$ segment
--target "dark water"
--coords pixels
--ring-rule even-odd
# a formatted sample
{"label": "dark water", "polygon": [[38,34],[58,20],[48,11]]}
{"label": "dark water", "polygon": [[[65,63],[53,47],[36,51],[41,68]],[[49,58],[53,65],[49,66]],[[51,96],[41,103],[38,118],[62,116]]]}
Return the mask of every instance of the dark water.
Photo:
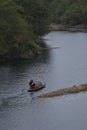
{"label": "dark water", "polygon": [[[87,128],[87,92],[78,94],[59,97],[52,98],[48,99],[39,99],[35,98],[35,96],[45,92],[51,91],[60,88],[69,87],[75,84],[86,83],[87,83],[87,33],[83,33],[57,32],[52,32],[50,33],[44,37],[44,39],[49,47],[61,47],[58,49],[52,49],[48,51],[46,51],[39,57],[31,61],[20,61],[14,62],[0,63],[0,130],[86,130]],[[29,86],[28,85],[29,80],[33,78],[35,80],[39,80],[47,83],[46,88],[40,91],[33,94],[28,93],[27,90]],[[39,78],[39,72],[43,72],[43,78]]]}

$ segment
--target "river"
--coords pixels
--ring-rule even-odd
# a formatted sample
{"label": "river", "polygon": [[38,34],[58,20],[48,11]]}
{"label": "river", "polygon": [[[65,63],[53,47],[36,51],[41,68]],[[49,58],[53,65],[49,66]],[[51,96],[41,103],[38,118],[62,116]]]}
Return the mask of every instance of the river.
{"label": "river", "polygon": [[[61,88],[70,87],[74,86],[72,85],[77,85],[81,83],[87,83],[87,33],[77,32],[57,31],[53,31],[43,37],[44,40],[49,47],[50,48],[60,47],[61,48],[45,50],[39,57],[34,59],[35,60],[27,61],[16,61],[12,62],[0,63],[0,130],[86,130],[87,128],[87,92],[83,93],[69,95],[52,98],[40,99],[34,98],[39,94],[47,92]],[[32,79],[32,77],[35,81],[39,80],[42,81],[46,83],[46,88],[38,92],[32,93],[27,92],[28,88],[29,88],[28,84],[30,79]],[[41,79],[39,76],[39,72],[43,72],[43,76]]]}

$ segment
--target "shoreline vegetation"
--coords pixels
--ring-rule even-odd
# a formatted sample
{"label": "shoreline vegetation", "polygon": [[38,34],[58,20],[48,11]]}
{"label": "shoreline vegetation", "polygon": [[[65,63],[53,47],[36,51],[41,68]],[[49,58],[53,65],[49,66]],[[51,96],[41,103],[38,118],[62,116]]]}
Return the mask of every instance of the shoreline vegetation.
{"label": "shoreline vegetation", "polygon": [[44,40],[41,38],[45,35],[51,31],[74,31],[72,32],[78,31],[83,32],[87,32],[87,4],[86,0],[73,0],[75,1],[69,0],[50,0],[52,1],[46,0],[4,0],[6,1],[0,0],[0,47],[0,61],[3,60],[9,60],[28,59],[34,58],[39,55],[40,55],[44,47]]}
{"label": "shoreline vegetation", "polygon": [[[45,43],[41,40],[41,43],[38,44],[42,44],[34,49],[36,51],[29,53],[31,52],[29,52],[23,56],[18,56],[16,55],[17,56],[6,55],[0,56],[0,60],[2,61],[11,60],[22,60],[31,59],[41,54],[43,51],[51,49],[47,47]],[[71,25],[57,24],[52,23],[52,24],[49,25],[49,31],[63,31],[78,32],[87,32],[87,25],[82,24],[78,25]]]}
{"label": "shoreline vegetation", "polygon": [[77,85],[73,85],[72,87],[60,89],[50,92],[42,94],[36,97],[39,98],[49,98],[53,97],[66,95],[73,94],[81,92],[83,92],[87,91],[87,83],[83,84]]}
{"label": "shoreline vegetation", "polygon": [[87,32],[87,25],[82,24],[76,25],[69,25],[59,24],[55,24],[53,23],[49,25],[49,30],[52,31],[65,31],[78,32]]}
{"label": "shoreline vegetation", "polygon": [[28,59],[32,59],[36,57],[42,52],[42,48],[46,47],[45,46],[45,44],[42,38],[47,32],[48,34],[48,25],[50,24],[50,20],[49,7],[47,3],[43,0],[5,0],[6,1],[0,0],[0,63],[2,59],[2,61],[9,60],[13,60]]}
{"label": "shoreline vegetation", "polygon": [[32,47],[31,49],[23,51],[25,52],[20,55],[15,55],[17,54],[14,55],[10,55],[12,54],[8,55],[10,54],[4,55],[0,55],[0,62],[7,61],[20,60],[29,60],[33,59],[37,57],[43,53],[43,51],[48,50],[48,49],[47,45],[43,42],[41,41],[40,45],[41,44],[40,46],[38,45],[37,44],[35,48]]}

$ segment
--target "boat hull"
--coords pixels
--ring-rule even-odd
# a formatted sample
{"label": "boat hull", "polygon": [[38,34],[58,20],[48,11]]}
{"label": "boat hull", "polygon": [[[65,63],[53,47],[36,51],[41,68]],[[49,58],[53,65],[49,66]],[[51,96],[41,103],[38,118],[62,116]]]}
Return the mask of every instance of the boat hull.
{"label": "boat hull", "polygon": [[32,88],[28,89],[28,92],[35,92],[43,89],[44,87],[45,89],[45,84],[43,84],[40,82],[37,83],[37,88]]}

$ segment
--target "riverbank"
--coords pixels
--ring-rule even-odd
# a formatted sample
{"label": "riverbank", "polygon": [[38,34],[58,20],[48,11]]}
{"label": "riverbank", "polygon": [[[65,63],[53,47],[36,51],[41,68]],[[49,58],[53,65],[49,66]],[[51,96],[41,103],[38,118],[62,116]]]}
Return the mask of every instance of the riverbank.
{"label": "riverbank", "polygon": [[68,25],[56,24],[50,24],[49,29],[51,31],[66,31],[79,32],[87,32],[87,25],[82,25],[84,24],[78,25],[71,25],[73,26]]}
{"label": "riverbank", "polygon": [[[17,49],[17,53],[15,53],[13,52],[12,54],[11,49],[5,54],[0,53],[0,62],[7,61],[16,61],[21,60],[19,61],[24,60],[30,60],[36,58],[44,52],[42,51],[48,50],[49,49],[45,42],[41,39],[41,41],[37,43],[32,44],[34,43],[32,43],[30,49],[29,47],[25,49],[24,48],[24,52],[22,49],[21,54],[19,51],[19,54]],[[4,49],[3,50],[4,52]]]}
{"label": "riverbank", "polygon": [[74,85],[73,86],[69,88],[59,89],[55,91],[50,92],[43,94],[42,94],[36,97],[41,98],[48,98],[57,96],[61,96],[71,94],[82,92],[83,92],[87,91],[87,82],[86,84]]}

